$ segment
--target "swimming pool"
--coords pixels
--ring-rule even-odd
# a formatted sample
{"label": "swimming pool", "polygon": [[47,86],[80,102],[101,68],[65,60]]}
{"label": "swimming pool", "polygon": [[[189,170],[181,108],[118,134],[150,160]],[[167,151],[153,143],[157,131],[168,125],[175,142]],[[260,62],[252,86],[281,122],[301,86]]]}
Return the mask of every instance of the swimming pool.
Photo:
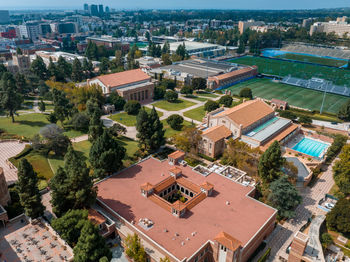
{"label": "swimming pool", "polygon": [[292,149],[299,152],[315,157],[320,157],[322,154],[329,146],[328,144],[305,137],[296,144]]}

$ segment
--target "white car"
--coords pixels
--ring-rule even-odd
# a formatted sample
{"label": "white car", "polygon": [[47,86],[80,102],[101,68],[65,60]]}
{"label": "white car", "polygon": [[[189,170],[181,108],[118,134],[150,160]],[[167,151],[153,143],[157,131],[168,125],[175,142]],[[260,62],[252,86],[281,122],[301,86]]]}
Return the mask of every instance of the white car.
{"label": "white car", "polygon": [[326,208],[331,209],[335,206],[334,205],[333,203],[327,203],[325,204]]}

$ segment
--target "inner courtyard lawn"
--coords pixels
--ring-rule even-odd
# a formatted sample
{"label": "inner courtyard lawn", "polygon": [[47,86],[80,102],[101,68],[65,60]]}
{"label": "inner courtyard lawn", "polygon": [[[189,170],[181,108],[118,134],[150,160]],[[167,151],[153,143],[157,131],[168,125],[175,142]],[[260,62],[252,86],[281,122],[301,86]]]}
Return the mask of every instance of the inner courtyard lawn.
{"label": "inner courtyard lawn", "polygon": [[172,103],[165,100],[159,101],[153,104],[156,107],[169,111],[178,111],[187,108],[196,104],[192,102],[180,99],[176,100],[178,101]]}
{"label": "inner courtyard lawn", "polygon": [[[136,115],[129,115],[125,112],[121,112],[123,113],[119,113],[111,115],[108,117],[114,121],[116,121],[126,126],[135,126],[136,124]],[[163,116],[163,113],[159,111],[157,111],[158,116],[161,117]],[[151,111],[151,109],[146,107],[145,108],[146,112],[150,113]]]}
{"label": "inner courtyard lawn", "polygon": [[167,124],[166,120],[162,120],[161,122],[163,123],[163,127],[165,130],[165,137],[168,138],[172,137],[181,132],[182,130],[183,132],[184,127],[191,126],[192,124],[191,122],[184,120],[182,127],[182,129],[180,130],[176,130],[172,129],[168,123]]}
{"label": "inner courtyard lawn", "polygon": [[184,116],[185,116],[198,121],[203,121],[201,120],[205,117],[206,111],[204,110],[204,106],[204,105],[197,108],[190,110],[186,112],[184,112]]}
{"label": "inner courtyard lawn", "polygon": [[[0,128],[4,130],[7,133],[25,137],[27,138],[31,138],[35,135],[39,133],[40,129],[46,125],[50,124],[47,119],[47,115],[38,113],[29,113],[31,114],[26,114],[15,116],[15,123],[12,123],[11,118],[5,117],[0,117]],[[64,134],[71,138],[74,137],[81,136],[83,133],[79,131],[71,130],[67,130]],[[59,121],[57,124],[60,125]]]}

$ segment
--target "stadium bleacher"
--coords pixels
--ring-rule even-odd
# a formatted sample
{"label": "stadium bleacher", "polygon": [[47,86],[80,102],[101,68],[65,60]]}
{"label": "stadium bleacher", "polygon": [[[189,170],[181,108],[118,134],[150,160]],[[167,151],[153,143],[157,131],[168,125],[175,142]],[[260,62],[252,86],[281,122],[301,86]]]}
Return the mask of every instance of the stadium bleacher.
{"label": "stadium bleacher", "polygon": [[344,59],[350,59],[350,50],[345,50],[338,48],[314,46],[313,45],[297,44],[287,44],[281,48],[281,50],[289,52],[299,53],[310,54],[325,57],[330,57]]}
{"label": "stadium bleacher", "polygon": [[282,83],[310,89],[320,91],[325,91],[329,93],[332,93],[345,96],[350,96],[350,90],[348,87],[344,86],[340,86],[334,85],[331,81],[327,81],[323,79],[317,78],[312,78],[308,80],[298,78],[290,76],[285,76],[281,81]]}

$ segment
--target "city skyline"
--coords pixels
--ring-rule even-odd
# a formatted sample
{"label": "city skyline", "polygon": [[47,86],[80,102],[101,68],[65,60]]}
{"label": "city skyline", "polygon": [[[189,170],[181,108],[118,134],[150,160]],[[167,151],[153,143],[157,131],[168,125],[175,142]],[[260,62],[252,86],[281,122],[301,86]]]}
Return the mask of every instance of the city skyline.
{"label": "city skyline", "polygon": [[82,9],[84,3],[93,4],[101,4],[110,6],[111,8],[120,9],[215,9],[266,9],[276,10],[301,9],[337,8],[346,7],[350,7],[348,0],[335,0],[331,2],[326,0],[319,0],[316,7],[314,0],[298,0],[290,2],[285,2],[274,0],[263,1],[259,0],[253,0],[248,3],[239,1],[222,0],[214,3],[208,0],[201,0],[184,1],[186,0],[173,1],[167,0],[160,2],[153,0],[137,0],[130,2],[106,0],[95,1],[73,0],[75,1],[63,0],[58,3],[54,2],[48,5],[48,1],[42,0],[31,1],[27,0],[20,0],[10,5],[3,5],[1,9],[17,10],[30,9],[34,10],[37,9]]}

